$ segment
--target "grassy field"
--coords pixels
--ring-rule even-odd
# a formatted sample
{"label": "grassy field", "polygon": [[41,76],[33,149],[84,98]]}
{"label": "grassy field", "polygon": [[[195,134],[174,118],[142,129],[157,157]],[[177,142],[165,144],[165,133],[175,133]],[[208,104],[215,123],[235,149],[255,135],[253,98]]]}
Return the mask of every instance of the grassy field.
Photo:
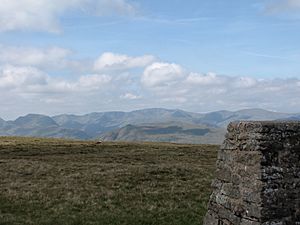
{"label": "grassy field", "polygon": [[0,225],[24,225],[28,224],[43,225],[78,225],[82,224],[121,225],[191,225],[202,224],[202,219],[205,213],[210,191],[210,184],[214,173],[217,150],[218,146],[202,145],[188,145],[149,143],[103,143],[99,145],[92,142],[88,142],[48,139],[20,138],[0,138]]}

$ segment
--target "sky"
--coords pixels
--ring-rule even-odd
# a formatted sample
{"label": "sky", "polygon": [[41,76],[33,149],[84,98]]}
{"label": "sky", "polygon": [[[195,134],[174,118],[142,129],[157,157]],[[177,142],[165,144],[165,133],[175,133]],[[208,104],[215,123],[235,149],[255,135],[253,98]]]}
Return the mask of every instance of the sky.
{"label": "sky", "polygon": [[221,110],[236,110],[248,108],[261,108],[274,111],[287,112],[300,112],[300,0],[119,0],[0,0],[0,118],[11,119],[30,113],[37,113],[50,115],[65,114],[81,114],[104,111],[129,111],[138,109],[159,107],[185,110],[195,112],[205,112]]}

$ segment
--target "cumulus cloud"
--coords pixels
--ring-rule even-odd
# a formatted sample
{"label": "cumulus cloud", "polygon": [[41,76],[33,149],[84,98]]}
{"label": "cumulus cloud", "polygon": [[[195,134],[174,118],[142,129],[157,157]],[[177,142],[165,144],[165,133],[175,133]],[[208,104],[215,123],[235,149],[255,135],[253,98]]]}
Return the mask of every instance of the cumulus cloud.
{"label": "cumulus cloud", "polygon": [[96,74],[91,74],[93,75],[89,75],[81,76],[76,84],[74,85],[81,89],[82,88],[89,90],[93,90],[98,89],[98,88],[104,86],[102,85],[106,85],[111,82],[112,78],[108,75]]}
{"label": "cumulus cloud", "polygon": [[0,88],[7,90],[8,89],[23,89],[27,87],[33,87],[38,86],[45,85],[48,83],[48,79],[47,75],[43,72],[35,68],[31,67],[22,67],[6,66],[0,69]]}
{"label": "cumulus cloud", "polygon": [[155,60],[155,57],[150,55],[146,55],[138,57],[132,57],[125,55],[121,54],[117,54],[109,52],[105,52],[107,53],[104,53],[95,61],[94,66],[94,70],[98,71],[109,70],[121,70],[135,68],[144,67],[148,65]]}
{"label": "cumulus cloud", "polygon": [[235,110],[243,108],[259,107],[269,109],[273,109],[279,111],[300,111],[300,103],[295,106],[296,99],[300,97],[299,86],[299,79],[295,78],[285,79],[260,79],[249,76],[236,76],[220,75],[213,73],[204,74],[192,72],[188,72],[180,66],[167,63],[154,63],[146,68],[141,78],[141,82],[147,89],[147,93],[152,95],[151,100],[152,104],[157,105],[161,102],[161,108],[163,105],[175,108],[179,108],[188,109],[192,111],[210,111],[224,109]]}
{"label": "cumulus cloud", "polygon": [[157,62],[152,64],[147,67],[146,68],[143,74],[141,81],[144,86],[149,87],[158,87],[171,85],[175,83],[179,82],[185,77],[185,73],[183,68],[180,65],[167,63],[166,63]]}
{"label": "cumulus cloud", "polygon": [[38,68],[42,70],[51,71],[58,71],[65,70],[77,74],[84,73],[88,73],[92,72],[93,61],[89,59],[76,58],[76,54],[72,50],[55,46],[43,48],[31,47],[9,46],[5,46],[0,44],[0,65],[11,65],[24,67],[34,67]]}
{"label": "cumulus cloud", "polygon": [[247,88],[254,87],[258,82],[257,80],[251,77],[240,76],[238,77],[228,76],[224,76],[218,75],[214,73],[201,74],[197,73],[190,73],[186,80],[187,83],[191,85],[204,86],[224,87],[239,88]]}
{"label": "cumulus cloud", "polygon": [[18,67],[9,65],[1,68],[0,71],[0,91],[16,91],[20,93],[29,93],[34,92],[43,94],[44,93],[53,93],[58,92],[62,93],[67,92],[89,92],[101,89],[106,85],[110,83],[112,79],[109,75],[101,74],[82,75],[78,78],[74,80],[59,79],[53,78],[46,73],[36,68],[32,67]]}
{"label": "cumulus cloud", "polygon": [[21,30],[35,30],[53,32],[59,32],[60,28],[59,17],[65,12],[69,10],[78,10],[100,16],[110,14],[127,15],[131,15],[136,12],[136,8],[125,0],[50,0],[2,0],[0,6],[0,31]]}
{"label": "cumulus cloud", "polygon": [[59,67],[63,67],[67,62],[67,57],[71,55],[71,51],[67,49],[56,47],[47,48],[43,49],[35,48],[17,47],[13,46],[0,46],[0,62],[4,64],[13,64],[17,66],[31,66],[55,68]]}
{"label": "cumulus cloud", "polygon": [[[120,60],[116,60],[109,66],[118,65],[119,71],[94,72],[94,73],[87,72],[83,74],[65,77],[61,76],[54,76],[35,66],[12,65],[0,66],[0,93],[2,97],[0,103],[3,107],[15,112],[19,115],[24,114],[24,109],[28,107],[28,112],[40,112],[43,108],[45,112],[66,113],[78,113],[107,110],[130,110],[138,108],[160,107],[171,108],[178,108],[198,112],[218,110],[222,109],[235,110],[255,107],[284,111],[300,111],[300,90],[300,78],[279,79],[260,79],[249,76],[237,76],[221,75],[214,73],[205,73],[191,72],[177,64],[164,62],[140,63],[136,63],[135,57],[121,55]],[[132,70],[133,65],[145,66],[137,70]],[[130,66],[123,66],[124,60],[131,61]]]}

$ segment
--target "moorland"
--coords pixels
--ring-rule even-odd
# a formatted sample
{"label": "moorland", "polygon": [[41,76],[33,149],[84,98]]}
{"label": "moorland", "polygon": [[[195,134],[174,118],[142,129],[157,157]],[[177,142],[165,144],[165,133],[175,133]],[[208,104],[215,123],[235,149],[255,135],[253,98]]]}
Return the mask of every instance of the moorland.
{"label": "moorland", "polygon": [[171,225],[192,225],[201,224],[204,215],[211,190],[210,186],[214,173],[218,145],[202,145],[159,143],[139,143],[105,142],[98,144],[93,141],[76,141],[70,140],[12,137],[0,137],[0,225],[25,225],[29,224],[52,225],[62,224],[67,225],[93,224],[110,225]]}

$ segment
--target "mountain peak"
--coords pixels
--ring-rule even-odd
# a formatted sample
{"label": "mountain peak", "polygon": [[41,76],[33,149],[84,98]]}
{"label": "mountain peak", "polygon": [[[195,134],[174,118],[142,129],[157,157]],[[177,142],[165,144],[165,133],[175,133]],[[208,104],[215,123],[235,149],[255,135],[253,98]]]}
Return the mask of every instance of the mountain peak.
{"label": "mountain peak", "polygon": [[57,126],[57,124],[51,117],[39,114],[28,114],[28,115],[17,118],[14,122],[15,124],[19,126],[22,126],[37,127],[35,126],[42,127]]}

